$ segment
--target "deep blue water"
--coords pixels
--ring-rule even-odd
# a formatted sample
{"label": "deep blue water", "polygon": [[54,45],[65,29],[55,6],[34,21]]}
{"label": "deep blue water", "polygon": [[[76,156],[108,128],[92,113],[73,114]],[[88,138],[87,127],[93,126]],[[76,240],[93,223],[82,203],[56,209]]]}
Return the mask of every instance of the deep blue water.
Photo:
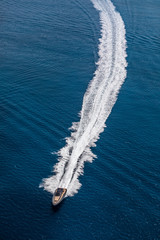
{"label": "deep blue water", "polygon": [[52,195],[38,187],[42,180],[50,174],[54,165],[57,161],[57,156],[50,153],[58,150],[65,145],[65,137],[70,136],[69,128],[74,121],[79,121],[78,113],[81,109],[83,96],[96,68],[95,63],[98,58],[98,46],[100,34],[99,15],[89,0],[52,0],[35,0],[31,1],[25,0],[0,0],[0,53],[1,57],[0,66],[0,159],[1,163],[0,172],[1,191],[0,200],[0,239],[5,240],[62,240],[74,239],[133,240],[160,240],[160,175],[159,171],[160,167],[160,146],[159,142],[160,132],[160,68],[160,44],[159,40],[160,32],[159,24],[160,20],[159,10],[160,6],[159,0],[144,0],[140,1],[116,0],[112,1],[123,18],[126,28],[127,50],[128,58],[127,77],[120,91],[117,102],[112,111],[107,121],[107,127],[100,137],[93,151],[97,156],[93,163],[85,163],[84,174],[80,179],[82,186],[77,195],[66,198],[57,209],[53,209],[51,203]]}

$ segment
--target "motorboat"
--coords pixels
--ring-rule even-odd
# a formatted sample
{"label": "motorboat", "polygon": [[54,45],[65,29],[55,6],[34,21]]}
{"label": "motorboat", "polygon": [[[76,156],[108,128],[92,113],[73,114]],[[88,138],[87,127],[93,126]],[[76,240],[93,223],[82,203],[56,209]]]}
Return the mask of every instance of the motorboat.
{"label": "motorboat", "polygon": [[55,192],[52,199],[52,204],[55,206],[59,204],[64,198],[67,192],[67,189],[65,188],[57,188],[55,191]]}

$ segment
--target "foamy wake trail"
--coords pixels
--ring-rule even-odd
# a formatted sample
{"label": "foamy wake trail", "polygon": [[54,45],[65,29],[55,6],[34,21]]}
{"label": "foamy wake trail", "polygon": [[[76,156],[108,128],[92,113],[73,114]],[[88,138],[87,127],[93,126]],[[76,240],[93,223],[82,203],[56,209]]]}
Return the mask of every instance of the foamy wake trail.
{"label": "foamy wake trail", "polygon": [[71,136],[66,139],[66,146],[61,149],[58,153],[59,157],[58,162],[54,167],[54,175],[48,178],[44,179],[42,185],[44,189],[52,193],[53,193],[57,187],[62,187],[67,188],[67,196],[71,196],[75,194],[81,186],[81,185],[78,179],[79,175],[83,174],[84,162],[88,161],[91,162],[95,156],[91,151],[91,147],[95,146],[95,143],[99,137],[100,133],[104,130],[106,120],[110,114],[113,107],[116,101],[120,88],[123,83],[126,76],[126,51],[125,28],[123,21],[120,15],[116,10],[110,0],[92,0],[95,8],[99,11],[101,26],[101,37],[99,41],[99,59],[97,63],[97,69],[94,74],[94,76],[88,87],[83,99],[82,109],[80,115],[80,122],[73,123],[71,129]]}

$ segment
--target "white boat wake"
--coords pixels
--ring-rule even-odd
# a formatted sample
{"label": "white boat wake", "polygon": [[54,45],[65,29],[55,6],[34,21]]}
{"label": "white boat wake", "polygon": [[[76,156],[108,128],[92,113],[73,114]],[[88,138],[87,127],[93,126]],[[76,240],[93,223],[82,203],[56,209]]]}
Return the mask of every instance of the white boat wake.
{"label": "white boat wake", "polygon": [[98,139],[100,134],[104,129],[106,120],[110,114],[113,107],[116,101],[117,96],[126,76],[126,51],[125,28],[122,18],[113,5],[110,0],[91,0],[93,3],[95,8],[99,11],[101,26],[101,37],[99,41],[99,59],[97,63],[97,69],[94,74],[94,76],[88,87],[83,99],[82,109],[80,115],[80,122],[73,123],[71,129],[72,131],[71,136],[66,139],[66,146],[61,149],[58,153],[59,157],[59,161],[54,167],[54,175],[48,178],[43,179],[43,183],[40,186],[46,190],[54,194],[56,188],[60,187],[67,188],[67,196],[72,196],[77,192],[81,185],[78,179],[79,175],[83,174],[84,163],[87,161],[92,162],[93,158],[96,157],[91,151],[91,147],[95,146],[95,143]]}

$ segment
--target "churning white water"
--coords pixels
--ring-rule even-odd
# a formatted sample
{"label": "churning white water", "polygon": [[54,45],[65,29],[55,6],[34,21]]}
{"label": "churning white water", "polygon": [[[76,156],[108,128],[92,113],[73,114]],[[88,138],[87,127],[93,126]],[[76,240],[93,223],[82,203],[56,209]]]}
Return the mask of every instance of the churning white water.
{"label": "churning white water", "polygon": [[101,37],[99,41],[99,59],[97,63],[97,68],[85,94],[83,100],[82,108],[80,116],[80,121],[72,124],[71,130],[72,130],[71,136],[66,139],[66,146],[59,150],[59,161],[54,167],[54,175],[48,178],[44,179],[42,185],[44,189],[54,194],[55,189],[59,187],[67,188],[67,196],[72,196],[77,192],[81,185],[78,179],[79,175],[83,174],[84,162],[87,161],[92,162],[93,158],[95,157],[90,148],[95,145],[95,143],[98,139],[100,134],[104,129],[106,120],[110,114],[113,107],[116,101],[117,96],[126,76],[126,51],[125,28],[124,23],[120,15],[116,10],[110,0],[92,0],[94,7],[99,11],[101,26]]}

